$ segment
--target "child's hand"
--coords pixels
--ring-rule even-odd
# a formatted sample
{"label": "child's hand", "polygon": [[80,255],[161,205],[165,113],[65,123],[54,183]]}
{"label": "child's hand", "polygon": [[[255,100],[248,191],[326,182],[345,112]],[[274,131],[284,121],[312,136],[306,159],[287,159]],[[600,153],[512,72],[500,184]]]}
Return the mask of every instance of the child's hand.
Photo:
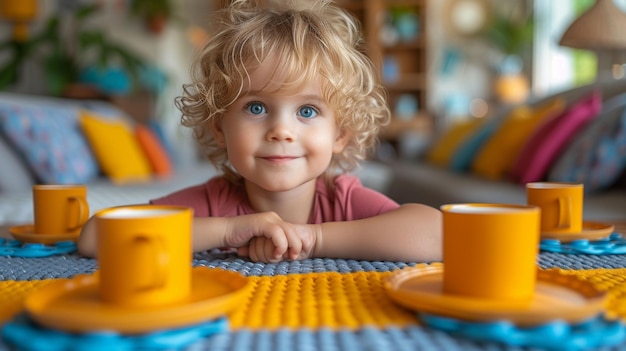
{"label": "child's hand", "polygon": [[276,249],[272,240],[265,237],[256,237],[251,240],[248,246],[240,247],[237,251],[240,256],[248,256],[252,261],[272,262],[276,262],[288,259],[293,260],[309,258],[313,256],[317,242],[318,232],[315,225],[296,225],[292,224],[301,243],[301,249],[297,250],[291,247],[280,257],[274,256]]}
{"label": "child's hand", "polygon": [[[268,262],[276,262],[281,260],[285,257],[293,259],[297,259],[303,248],[303,240],[300,238],[298,226],[289,223],[282,220],[275,212],[266,212],[249,215],[239,216],[230,218],[228,229],[224,238],[224,246],[238,248],[238,254],[245,256],[250,256],[252,260]],[[254,249],[252,253],[249,245],[254,241]],[[262,239],[255,243],[254,239]]]}

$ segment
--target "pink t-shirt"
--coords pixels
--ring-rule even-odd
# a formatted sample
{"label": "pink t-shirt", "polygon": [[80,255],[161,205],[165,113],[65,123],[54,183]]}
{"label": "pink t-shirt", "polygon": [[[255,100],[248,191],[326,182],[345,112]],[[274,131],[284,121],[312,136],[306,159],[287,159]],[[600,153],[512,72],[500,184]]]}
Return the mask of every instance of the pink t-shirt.
{"label": "pink t-shirt", "polygon": [[[338,175],[334,180],[334,197],[329,194],[330,189],[326,186],[323,177],[318,178],[314,198],[314,206],[308,224],[314,224],[336,221],[347,221],[371,217],[399,207],[397,203],[377,191],[362,186],[360,181],[357,177],[350,175]],[[229,217],[255,213],[248,200],[243,187],[231,183],[220,177],[215,177],[205,183],[189,187],[160,198],[151,200],[151,204],[185,206],[193,208],[195,217]]]}

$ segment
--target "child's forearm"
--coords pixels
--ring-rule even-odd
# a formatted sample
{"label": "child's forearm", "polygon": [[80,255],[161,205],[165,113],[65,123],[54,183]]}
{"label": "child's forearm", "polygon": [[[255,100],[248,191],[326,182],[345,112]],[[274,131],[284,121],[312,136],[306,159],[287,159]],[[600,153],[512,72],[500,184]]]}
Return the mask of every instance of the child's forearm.
{"label": "child's forearm", "polygon": [[92,217],[84,224],[77,242],[77,249],[79,254],[86,257],[96,257],[97,250],[96,237],[96,233],[95,222],[93,217]]}
{"label": "child's forearm", "polygon": [[[197,252],[225,246],[224,245],[224,238],[227,228],[227,218],[194,218],[192,228],[192,246],[193,252]],[[96,232],[94,221],[92,217],[84,226],[78,241],[78,253],[87,257],[96,257],[97,253]]]}
{"label": "child's forearm", "polygon": [[423,262],[440,261],[442,257],[442,225],[441,212],[434,208],[417,204],[406,204],[397,209],[374,217],[358,220],[342,222],[329,222],[321,224],[321,231],[315,251],[315,257],[347,258],[367,260],[378,260],[416,262]]}
{"label": "child's forearm", "polygon": [[212,249],[226,246],[224,239],[228,226],[228,218],[216,217],[197,217],[193,219],[192,232],[192,252],[199,252]]}

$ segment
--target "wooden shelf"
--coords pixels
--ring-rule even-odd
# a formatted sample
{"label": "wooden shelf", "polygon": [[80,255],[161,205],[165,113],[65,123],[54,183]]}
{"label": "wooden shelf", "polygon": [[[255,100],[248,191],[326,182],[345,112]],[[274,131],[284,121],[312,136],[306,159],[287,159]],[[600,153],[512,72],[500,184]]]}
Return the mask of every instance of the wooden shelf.
{"label": "wooden shelf", "polygon": [[434,127],[432,117],[429,115],[424,113],[420,113],[412,117],[396,117],[392,118],[391,123],[381,130],[379,137],[382,140],[395,140],[403,133],[410,132],[431,135]]}
{"label": "wooden shelf", "polygon": [[[338,0],[337,4],[349,11],[361,21],[362,28],[366,43],[366,52],[381,72],[394,72],[393,77],[381,75],[388,94],[388,100],[392,113],[399,98],[407,94],[413,96],[417,104],[419,110],[414,118],[394,116],[390,125],[381,132],[381,139],[396,139],[402,131],[407,130],[430,133],[434,131],[434,121],[432,115],[428,112],[427,99],[427,36],[427,0]],[[419,32],[415,39],[408,41],[398,40],[390,44],[381,40],[381,30],[386,26],[392,26],[396,24],[384,22],[390,17],[385,15],[394,7],[406,9],[417,16]],[[391,71],[383,69],[383,62],[388,65],[390,61],[394,65]]]}
{"label": "wooden shelf", "polygon": [[393,45],[389,45],[383,44],[384,51],[388,52],[399,51],[414,50],[418,50],[425,49],[426,45],[426,41],[424,37],[420,36],[420,37],[412,41],[408,42],[399,42]]}
{"label": "wooden shelf", "polygon": [[412,74],[406,74],[402,76],[396,81],[391,81],[385,82],[385,86],[391,93],[396,91],[400,92],[405,91],[418,91],[426,89],[426,82],[424,74],[418,73],[414,73]]}

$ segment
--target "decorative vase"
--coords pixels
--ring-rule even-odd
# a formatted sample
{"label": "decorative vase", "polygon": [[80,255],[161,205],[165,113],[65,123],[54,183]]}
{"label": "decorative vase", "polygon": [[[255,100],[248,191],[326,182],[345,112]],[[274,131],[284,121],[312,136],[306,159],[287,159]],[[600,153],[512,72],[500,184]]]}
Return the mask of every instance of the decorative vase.
{"label": "decorative vase", "polygon": [[496,79],[494,89],[496,95],[501,102],[513,104],[525,102],[529,94],[529,84],[526,77],[520,73],[516,74],[501,74]]}

